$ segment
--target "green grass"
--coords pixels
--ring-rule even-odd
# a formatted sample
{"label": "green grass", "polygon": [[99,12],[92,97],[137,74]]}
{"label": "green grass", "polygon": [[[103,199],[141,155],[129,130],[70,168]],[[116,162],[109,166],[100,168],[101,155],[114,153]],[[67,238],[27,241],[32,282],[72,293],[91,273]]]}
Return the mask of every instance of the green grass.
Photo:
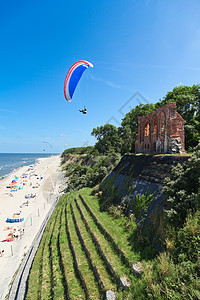
{"label": "green grass", "polygon": [[[38,299],[42,298],[42,285],[48,276],[46,274],[46,268],[47,270],[48,264],[48,255],[46,255],[47,248],[47,244],[49,239],[49,232],[51,232],[55,222],[57,214],[57,210],[55,210],[48,223],[44,233],[39,247],[37,253],[37,255],[35,256],[31,271],[28,284],[28,292],[26,298],[27,299]],[[51,272],[47,272],[49,275],[50,273]]]}
{"label": "green grass", "polygon": [[[60,252],[61,250],[63,264],[65,276],[67,281],[68,289],[69,287],[69,292],[71,299],[83,299],[84,292],[80,284],[75,271],[74,267],[72,254],[71,254],[69,246],[69,242],[67,238],[66,229],[66,222],[65,213],[63,212],[61,220],[60,237]],[[64,202],[63,204],[63,205],[65,209]]]}
{"label": "green grass", "polygon": [[[37,252],[31,269],[26,299],[69,299],[86,299],[86,288],[90,299],[104,299],[106,290],[112,290],[117,294],[119,299],[123,299],[125,293],[119,290],[117,278],[126,275],[127,278],[133,280],[131,269],[127,267],[116,252],[112,245],[95,223],[90,214],[82,203],[78,196],[80,192],[95,216],[97,217],[104,229],[108,231],[118,246],[126,255],[131,262],[138,261],[140,255],[135,255],[131,250],[128,240],[128,234],[124,232],[125,224],[121,219],[115,219],[109,214],[104,212],[100,212],[98,204],[98,199],[90,195],[91,189],[85,188],[78,192],[64,195],[58,203],[49,221]],[[75,197],[80,208],[89,226],[89,233],[87,229],[75,202]],[[114,271],[114,273],[110,272],[108,267],[101,253],[104,255]],[[91,236],[94,235],[100,246],[100,252]],[[99,285],[97,279],[100,278]]]}
{"label": "green grass", "polygon": [[141,153],[131,154],[129,155],[144,156],[173,156],[171,155],[176,156],[182,156],[182,155],[186,156],[190,156],[194,153],[190,152],[185,152],[183,153],[173,153],[175,154],[169,153]]}
{"label": "green grass", "polygon": [[118,256],[114,251],[110,243],[106,240],[104,236],[100,231],[97,226],[94,222],[90,215],[82,204],[80,200],[78,200],[78,203],[81,209],[85,219],[86,219],[89,226],[91,230],[96,238],[102,249],[102,250],[111,264],[113,267],[114,265],[114,269],[118,276],[121,277],[125,274],[129,275],[130,277],[130,270],[127,270],[127,269],[120,260]]}
{"label": "green grass", "polygon": [[[90,235],[86,229],[84,224],[79,215],[78,211],[75,208],[75,217],[76,215],[78,225],[81,232],[81,234],[85,242],[85,244],[87,248],[90,253],[91,257],[92,260],[94,265],[98,271],[101,279],[106,290],[112,289],[110,290],[116,290],[116,285],[113,281],[110,275],[107,270],[105,265],[100,256],[95,245],[92,240]],[[73,204],[74,208],[76,207]]]}
{"label": "green grass", "polygon": [[97,284],[94,279],[94,277],[84,252],[82,249],[80,242],[76,233],[76,232],[72,218],[71,212],[69,203],[67,205],[68,225],[72,243],[76,254],[76,258],[78,263],[78,267],[84,279],[91,298],[92,299],[99,298],[98,292],[98,288]]}
{"label": "green grass", "polygon": [[118,247],[124,252],[126,253],[126,255],[130,262],[136,262],[140,260],[141,258],[139,254],[132,251],[132,246],[130,245],[129,238],[129,232],[125,231],[125,221],[122,217],[117,219],[105,211],[100,211],[99,202],[98,203],[98,198],[94,196],[92,198],[91,193],[92,189],[88,188],[83,188],[80,192],[84,199],[87,203],[93,213],[106,230],[113,238]]}
{"label": "green grass", "polygon": [[63,277],[60,267],[59,260],[59,252],[57,247],[58,243],[58,238],[60,226],[62,210],[60,210],[55,224],[54,230],[52,233],[52,235],[50,243],[50,247],[52,259],[52,279],[53,285],[52,290],[53,288],[53,294],[55,299],[64,299]]}

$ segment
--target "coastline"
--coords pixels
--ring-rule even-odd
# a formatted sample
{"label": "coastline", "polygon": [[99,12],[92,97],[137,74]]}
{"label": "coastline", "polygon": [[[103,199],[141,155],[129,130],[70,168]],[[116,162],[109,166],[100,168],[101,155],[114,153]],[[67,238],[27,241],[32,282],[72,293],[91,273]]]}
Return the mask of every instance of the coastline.
{"label": "coastline", "polygon": [[[30,169],[27,165],[19,168],[16,171],[0,181],[0,251],[4,250],[4,255],[0,259],[0,276],[1,280],[0,285],[0,298],[4,299],[9,290],[9,285],[24,256],[26,255],[40,227],[56,198],[60,193],[63,188],[62,185],[62,172],[60,166],[60,155],[43,158],[39,158],[33,169]],[[10,197],[10,191],[7,187],[16,177],[20,179],[23,189],[12,192]],[[13,217],[13,214],[16,214],[20,212],[20,216],[25,219],[23,222],[15,223],[6,223],[6,219]],[[15,229],[19,237],[10,242],[4,242],[9,233]],[[28,199],[28,205],[23,205],[27,200],[24,196],[28,194],[36,195],[36,197]],[[25,173],[28,175],[24,183],[21,175]],[[5,230],[6,227],[12,227],[11,231],[9,230]]]}
{"label": "coastline", "polygon": [[[56,156],[60,154],[47,154],[27,153],[0,153],[0,181],[7,178],[10,175],[15,173],[18,169],[22,167],[36,164],[40,158],[48,158],[52,156]],[[11,162],[10,160],[11,158]]]}

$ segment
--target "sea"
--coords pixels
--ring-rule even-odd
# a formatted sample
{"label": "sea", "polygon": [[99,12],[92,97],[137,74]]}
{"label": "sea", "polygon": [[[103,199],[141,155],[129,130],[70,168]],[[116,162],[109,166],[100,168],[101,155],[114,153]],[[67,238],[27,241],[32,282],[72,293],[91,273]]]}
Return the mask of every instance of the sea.
{"label": "sea", "polygon": [[23,166],[35,164],[39,158],[43,158],[52,156],[52,154],[46,154],[48,153],[42,154],[36,154],[18,153],[0,153],[0,180],[1,180],[17,169]]}

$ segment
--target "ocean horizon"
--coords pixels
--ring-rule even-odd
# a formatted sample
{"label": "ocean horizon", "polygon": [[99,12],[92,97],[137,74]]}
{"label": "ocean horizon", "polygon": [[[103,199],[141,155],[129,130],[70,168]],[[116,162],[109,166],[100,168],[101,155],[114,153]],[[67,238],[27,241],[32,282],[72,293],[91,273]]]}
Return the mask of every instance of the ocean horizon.
{"label": "ocean horizon", "polygon": [[17,169],[21,167],[31,165],[36,163],[39,158],[43,158],[52,156],[53,155],[60,155],[57,153],[0,153],[0,180],[1,180]]}

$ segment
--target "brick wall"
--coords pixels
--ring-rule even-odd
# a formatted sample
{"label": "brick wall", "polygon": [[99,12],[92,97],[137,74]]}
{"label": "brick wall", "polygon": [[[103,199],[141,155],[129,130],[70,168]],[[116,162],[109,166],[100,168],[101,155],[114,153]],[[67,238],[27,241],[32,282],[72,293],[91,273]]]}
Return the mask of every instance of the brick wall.
{"label": "brick wall", "polygon": [[170,102],[160,108],[156,111],[152,113],[138,118],[138,134],[136,138],[135,145],[135,153],[180,153],[185,152],[185,144],[184,123],[183,119],[177,111],[176,102]]}

